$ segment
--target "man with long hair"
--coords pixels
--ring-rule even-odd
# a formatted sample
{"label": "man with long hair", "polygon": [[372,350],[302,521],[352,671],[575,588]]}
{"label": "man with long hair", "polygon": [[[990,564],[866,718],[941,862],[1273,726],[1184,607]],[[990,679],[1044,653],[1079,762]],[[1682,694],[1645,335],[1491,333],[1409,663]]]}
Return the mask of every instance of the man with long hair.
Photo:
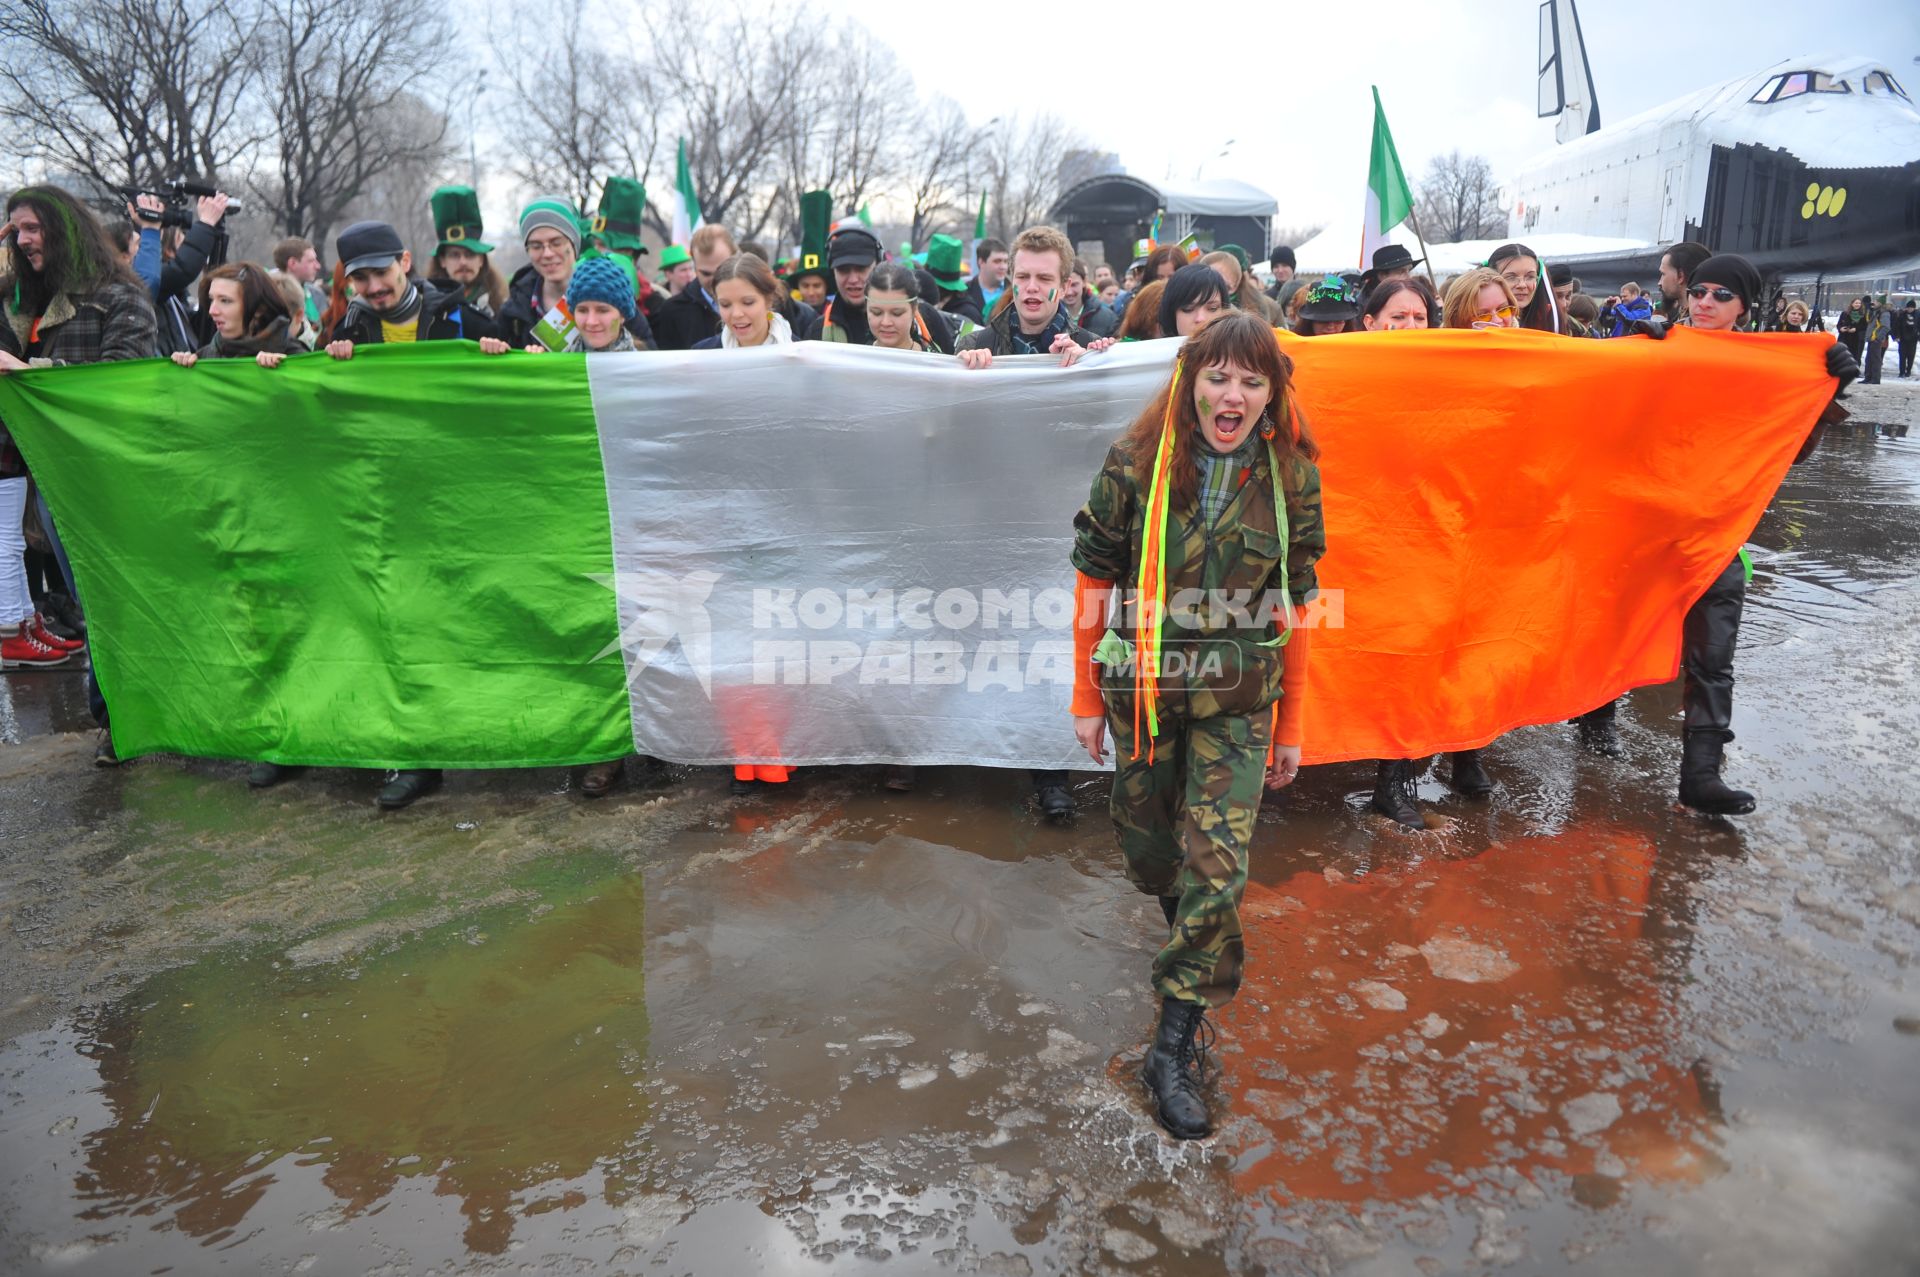
{"label": "man with long hair", "polygon": [[[0,280],[0,376],[29,367],[100,362],[151,357],[156,353],[156,319],[150,298],[97,217],[69,193],[53,185],[18,189],[6,202],[7,226],[0,239],[6,258]],[[0,664],[10,666],[60,665],[82,646],[52,635],[32,605],[25,577],[23,519],[28,487],[27,466],[4,427],[0,425]],[[107,713],[96,682],[89,676],[89,700],[97,722],[106,727]],[[95,757],[104,764],[117,762],[109,737],[103,736]],[[63,552],[58,556],[70,591],[74,589]],[[50,530],[54,525],[43,503],[41,513]]]}

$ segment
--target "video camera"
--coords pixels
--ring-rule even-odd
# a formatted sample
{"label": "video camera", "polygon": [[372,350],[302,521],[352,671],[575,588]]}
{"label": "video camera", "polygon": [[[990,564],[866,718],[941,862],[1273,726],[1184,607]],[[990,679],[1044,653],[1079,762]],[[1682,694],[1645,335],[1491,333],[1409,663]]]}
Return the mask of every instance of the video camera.
{"label": "video camera", "polygon": [[[129,201],[136,201],[140,195],[151,195],[159,197],[165,206],[161,215],[161,225],[188,228],[197,218],[197,201],[201,198],[210,197],[220,193],[214,186],[184,178],[175,178],[170,182],[156,186],[131,186],[119,188]],[[230,199],[223,216],[243,212],[240,199]]]}

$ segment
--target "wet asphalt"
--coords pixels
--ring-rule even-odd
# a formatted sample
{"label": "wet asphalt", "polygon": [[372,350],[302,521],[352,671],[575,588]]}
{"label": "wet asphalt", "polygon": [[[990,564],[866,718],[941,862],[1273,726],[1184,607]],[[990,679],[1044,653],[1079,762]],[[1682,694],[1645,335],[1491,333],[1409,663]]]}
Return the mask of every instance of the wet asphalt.
{"label": "wet asphalt", "polygon": [[1399,834],[1365,812],[1370,767],[1318,767],[1262,811],[1247,898],[1249,980],[1219,1024],[1213,1139],[1179,1146],[1158,1134],[1132,1076],[1154,1009],[1144,982],[1159,910],[1126,886],[1104,817],[1105,780],[1076,775],[1077,820],[1041,824],[1021,774],[924,768],[912,795],[885,793],[878,768],[805,771],[785,790],[733,799],[720,770],[667,768],[590,803],[565,770],[454,774],[443,794],[383,817],[368,775],[322,770],[255,794],[235,764],[166,758],[95,770],[77,673],[8,673],[0,687],[0,1271],[8,1273],[1396,1273],[1880,1274],[1911,1271],[1920,1247],[1920,784],[1920,432],[1920,389],[1856,394],[1858,418],[1790,476],[1756,534],[1727,776],[1762,798],[1755,816],[1716,821],[1677,810],[1678,685],[1636,690],[1621,711],[1627,761],[1583,756],[1565,726],[1514,732],[1489,750],[1495,797],[1470,804],[1423,775],[1432,830]]}

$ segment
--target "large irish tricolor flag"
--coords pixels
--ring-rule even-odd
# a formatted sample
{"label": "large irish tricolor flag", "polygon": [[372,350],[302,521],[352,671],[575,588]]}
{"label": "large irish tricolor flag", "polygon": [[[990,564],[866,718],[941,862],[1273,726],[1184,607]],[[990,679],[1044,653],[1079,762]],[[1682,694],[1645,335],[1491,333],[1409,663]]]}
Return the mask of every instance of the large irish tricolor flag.
{"label": "large irish tricolor flag", "polygon": [[1390,232],[1408,218],[1413,209],[1413,198],[1388,126],[1378,88],[1372,90],[1375,109],[1359,268],[1363,270],[1370,268],[1374,252],[1388,243]]}
{"label": "large irish tricolor flag", "polygon": [[[36,370],[0,378],[0,417],[21,443],[71,549],[118,750],[341,765],[487,767],[584,762],[637,750],[685,762],[1070,764],[1070,524],[1109,445],[1168,376],[1176,340],[1124,345],[1067,370],[1036,356],[969,372],[948,357],[810,343],[747,351],[486,357],[463,342],[364,348],[349,362],[301,356],[270,372],[244,360],[154,361]],[[1307,719],[1307,760],[1411,756],[1478,744],[1517,725],[1566,719],[1631,687],[1675,674],[1683,611],[1742,545],[1831,391],[1819,336],[1680,333],[1593,343],[1528,332],[1361,334],[1304,340],[1283,335],[1322,460],[1328,541]]]}

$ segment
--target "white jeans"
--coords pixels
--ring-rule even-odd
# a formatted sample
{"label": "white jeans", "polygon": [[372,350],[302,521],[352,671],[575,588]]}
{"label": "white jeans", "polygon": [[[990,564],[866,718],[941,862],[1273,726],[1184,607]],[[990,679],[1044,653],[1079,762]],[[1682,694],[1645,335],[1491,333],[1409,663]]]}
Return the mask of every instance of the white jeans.
{"label": "white jeans", "polygon": [[23,477],[0,479],[0,629],[9,632],[33,615],[34,609],[30,594],[24,558],[26,547],[24,519],[30,480]]}

